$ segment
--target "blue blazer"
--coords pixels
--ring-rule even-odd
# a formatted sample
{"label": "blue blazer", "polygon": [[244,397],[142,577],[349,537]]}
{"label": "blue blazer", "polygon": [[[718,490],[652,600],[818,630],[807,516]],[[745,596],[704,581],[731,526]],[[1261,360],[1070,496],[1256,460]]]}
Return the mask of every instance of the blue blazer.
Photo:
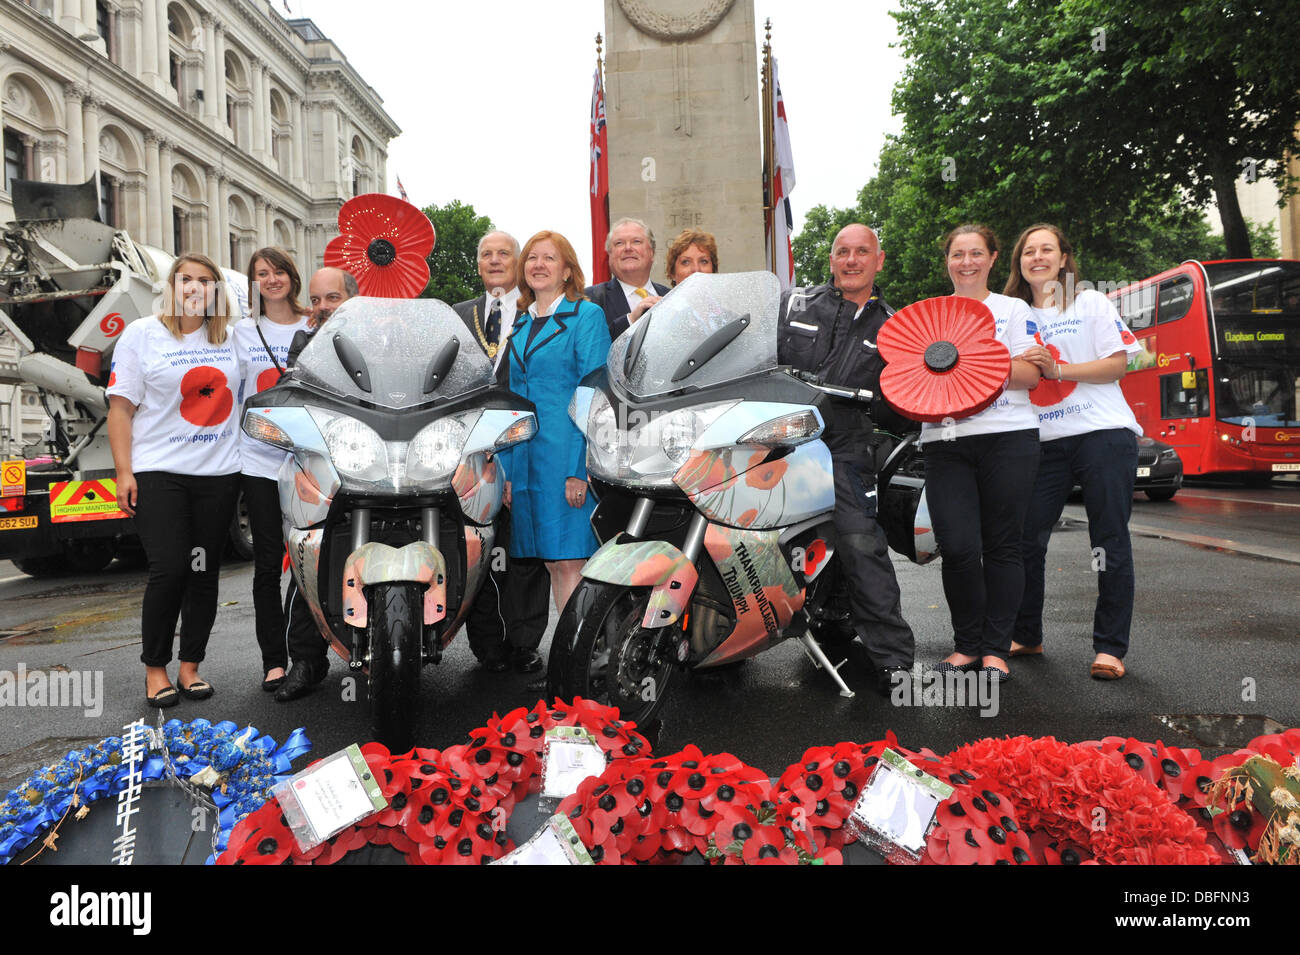
{"label": "blue blazer", "polygon": [[[590,302],[561,300],[550,317],[538,319],[525,312],[519,315],[507,344],[510,388],[536,405],[539,431],[533,439],[510,450],[503,460],[513,490],[510,556],[555,560],[588,558],[598,545],[589,522],[595,503],[589,493],[582,508],[572,508],[565,499],[565,480],[569,477],[587,480],[585,435],[569,420],[568,407],[581,378],[605,364],[611,343],[602,310]],[[529,335],[537,323],[541,322],[530,343]]]}

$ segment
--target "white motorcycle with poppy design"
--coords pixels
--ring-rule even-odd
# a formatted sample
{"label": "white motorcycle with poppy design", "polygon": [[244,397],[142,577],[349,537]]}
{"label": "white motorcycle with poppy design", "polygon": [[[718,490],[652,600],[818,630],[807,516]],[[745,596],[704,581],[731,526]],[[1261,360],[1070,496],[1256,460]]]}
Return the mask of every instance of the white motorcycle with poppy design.
{"label": "white motorcycle with poppy design", "polygon": [[[561,615],[550,650],[547,691],[554,697],[582,696],[618,706],[625,717],[643,723],[658,713],[675,670],[714,667],[751,657],[789,637],[800,638],[816,662],[831,672],[845,695],[852,695],[818,644],[852,641],[845,604],[834,585],[834,482],[830,451],[820,439],[826,395],[870,401],[871,394],[823,384],[814,376],[776,365],[780,287],[773,275],[765,272],[718,275],[696,273],[680,284],[613,344],[606,367],[586,377],[578,389],[569,413],[586,437],[588,477],[600,501],[591,521],[602,546],[583,566],[583,578]],[[922,563],[934,555],[921,478],[889,478],[910,455],[910,441],[894,446],[879,485],[888,488],[880,511],[893,547]]]}
{"label": "white motorcycle with poppy design", "polygon": [[489,360],[465,335],[464,324],[450,307],[437,300],[354,298],[344,303],[302,351],[292,372],[273,388],[247,399],[242,428],[251,436],[292,453],[279,471],[279,492],[291,567],[321,634],[354,671],[368,672],[373,735],[395,752],[410,748],[416,723],[420,668],[437,661],[460,627],[489,568],[504,481],[495,456],[534,435],[537,423],[531,403],[497,386]]}

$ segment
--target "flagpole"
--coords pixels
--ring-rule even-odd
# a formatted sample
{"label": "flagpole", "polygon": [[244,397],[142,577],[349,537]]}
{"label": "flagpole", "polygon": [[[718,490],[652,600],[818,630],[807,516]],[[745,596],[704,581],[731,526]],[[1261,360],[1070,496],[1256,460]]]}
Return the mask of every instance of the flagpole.
{"label": "flagpole", "polygon": [[774,179],[776,163],[774,117],[775,92],[772,71],[771,40],[771,18],[765,20],[765,41],[763,47],[762,92],[763,126],[763,176],[765,243],[768,249],[768,259],[775,275],[778,261],[776,245]]}

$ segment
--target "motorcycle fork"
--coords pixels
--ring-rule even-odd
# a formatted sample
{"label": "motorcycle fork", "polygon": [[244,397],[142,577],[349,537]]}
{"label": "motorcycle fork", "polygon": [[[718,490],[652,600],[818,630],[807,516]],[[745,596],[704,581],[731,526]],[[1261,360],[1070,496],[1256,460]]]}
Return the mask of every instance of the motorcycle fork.
{"label": "motorcycle fork", "polygon": [[[686,629],[679,620],[675,626],[661,628],[652,647],[652,653],[657,659],[665,652],[671,653],[677,664],[684,665],[690,656],[690,640]],[[697,565],[708,525],[708,519],[702,512],[696,511],[692,516],[682,548],[682,553],[693,565]],[[637,516],[634,511],[633,520]]]}
{"label": "motorcycle fork", "polygon": [[[371,529],[371,512],[369,508],[355,508],[352,513],[351,546],[353,552],[369,542]],[[365,630],[352,628],[352,644],[349,665],[351,669],[359,670],[370,663],[370,650]],[[421,539],[435,548],[439,547],[439,527],[440,513],[437,507],[424,507],[421,512]],[[427,662],[438,663],[441,657],[441,645],[437,639],[434,626],[425,626],[422,635],[422,665]]]}

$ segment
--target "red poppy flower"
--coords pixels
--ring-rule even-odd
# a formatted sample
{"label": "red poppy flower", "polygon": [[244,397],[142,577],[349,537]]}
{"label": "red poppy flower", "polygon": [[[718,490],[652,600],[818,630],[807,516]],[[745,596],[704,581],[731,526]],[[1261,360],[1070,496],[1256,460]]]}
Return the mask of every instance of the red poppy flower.
{"label": "red poppy flower", "polygon": [[745,472],[745,483],[749,486],[761,490],[770,490],[778,484],[784,476],[788,467],[788,463],[785,457],[758,465]]}
{"label": "red poppy flower", "polygon": [[991,311],[982,303],[959,295],[928,299],[908,306],[889,318],[879,333],[876,344],[887,365],[879,380],[881,389],[889,404],[906,416],[918,421],[938,422],[946,418],[966,418],[989,406],[1003,393],[1010,374],[1010,353],[996,338],[996,326]]}
{"label": "red poppy flower", "polygon": [[415,298],[426,288],[430,275],[427,259],[434,247],[436,238],[432,223],[418,208],[395,197],[374,193],[355,197],[343,205],[337,217],[341,234],[328,242],[323,264],[350,272],[356,279],[362,295],[395,298]]}

